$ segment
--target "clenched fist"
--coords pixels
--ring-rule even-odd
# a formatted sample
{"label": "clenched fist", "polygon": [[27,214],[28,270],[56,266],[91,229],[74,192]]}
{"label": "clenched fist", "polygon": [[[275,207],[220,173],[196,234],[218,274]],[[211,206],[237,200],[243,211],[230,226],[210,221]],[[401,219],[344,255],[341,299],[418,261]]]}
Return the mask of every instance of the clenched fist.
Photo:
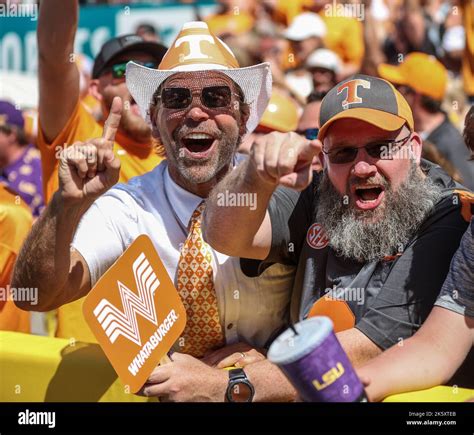
{"label": "clenched fist", "polygon": [[120,97],[114,97],[109,115],[105,123],[102,138],[92,139],[86,142],[77,142],[62,151],[59,166],[59,191],[63,200],[69,203],[81,202],[86,199],[94,200],[116,184],[119,178],[120,166],[120,160],[114,155],[113,148],[116,133],[119,127],[122,111],[122,101]]}
{"label": "clenched fist", "polygon": [[313,157],[317,155],[322,149],[322,143],[318,140],[308,140],[293,132],[287,133],[272,132],[272,133],[260,137],[254,142],[250,151],[250,161],[257,173],[265,182],[275,185],[281,185],[298,190],[303,190],[311,183],[312,177],[312,165]]}

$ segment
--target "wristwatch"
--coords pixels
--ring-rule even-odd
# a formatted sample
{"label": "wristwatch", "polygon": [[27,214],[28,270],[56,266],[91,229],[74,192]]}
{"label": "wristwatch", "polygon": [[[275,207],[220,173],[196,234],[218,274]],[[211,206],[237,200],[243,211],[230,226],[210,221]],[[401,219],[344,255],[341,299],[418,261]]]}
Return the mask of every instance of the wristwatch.
{"label": "wristwatch", "polygon": [[252,402],[255,392],[254,387],[247,377],[243,369],[241,368],[237,368],[229,370],[229,381],[226,392],[226,400],[229,402]]}

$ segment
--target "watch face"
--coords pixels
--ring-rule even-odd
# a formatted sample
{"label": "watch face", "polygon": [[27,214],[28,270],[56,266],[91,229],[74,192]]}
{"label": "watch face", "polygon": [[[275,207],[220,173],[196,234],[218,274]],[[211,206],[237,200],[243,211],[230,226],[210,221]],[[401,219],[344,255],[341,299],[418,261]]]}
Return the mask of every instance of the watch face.
{"label": "watch face", "polygon": [[233,402],[250,402],[253,396],[253,392],[249,384],[243,381],[239,382],[238,381],[230,388],[230,394]]}

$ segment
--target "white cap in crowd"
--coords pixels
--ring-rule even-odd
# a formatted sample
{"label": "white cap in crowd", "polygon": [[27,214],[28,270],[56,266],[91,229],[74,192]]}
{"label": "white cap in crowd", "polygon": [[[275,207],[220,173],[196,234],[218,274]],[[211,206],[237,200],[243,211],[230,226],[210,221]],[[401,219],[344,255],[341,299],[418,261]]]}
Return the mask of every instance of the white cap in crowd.
{"label": "white cap in crowd", "polygon": [[342,61],[336,53],[331,50],[322,48],[316,50],[309,55],[306,61],[306,68],[324,68],[333,71],[336,75],[341,71],[342,65]]}
{"label": "white cap in crowd", "polygon": [[301,41],[313,37],[318,37],[323,38],[327,32],[325,23],[319,15],[311,12],[307,12],[296,16],[289,27],[283,32],[283,36],[287,39],[295,41]]}

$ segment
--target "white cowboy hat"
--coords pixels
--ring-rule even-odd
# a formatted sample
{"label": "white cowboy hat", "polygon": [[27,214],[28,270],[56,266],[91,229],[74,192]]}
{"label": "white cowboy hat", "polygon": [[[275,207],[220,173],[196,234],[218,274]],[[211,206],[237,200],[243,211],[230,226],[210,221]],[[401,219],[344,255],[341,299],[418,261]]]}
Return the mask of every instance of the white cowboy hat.
{"label": "white cowboy hat", "polygon": [[229,77],[242,89],[246,102],[250,108],[250,115],[246,125],[247,134],[255,129],[266,108],[271,95],[272,79],[269,63],[264,63],[244,68],[239,68],[239,64],[228,46],[221,40],[211,33],[205,22],[189,22],[184,24],[181,31],[162,59],[158,69],[153,69],[131,62],[127,63],[126,76],[126,81],[128,89],[139,107],[141,115],[150,123],[148,111],[152,96],[160,85],[169,77],[178,72],[188,72],[218,70]]}

